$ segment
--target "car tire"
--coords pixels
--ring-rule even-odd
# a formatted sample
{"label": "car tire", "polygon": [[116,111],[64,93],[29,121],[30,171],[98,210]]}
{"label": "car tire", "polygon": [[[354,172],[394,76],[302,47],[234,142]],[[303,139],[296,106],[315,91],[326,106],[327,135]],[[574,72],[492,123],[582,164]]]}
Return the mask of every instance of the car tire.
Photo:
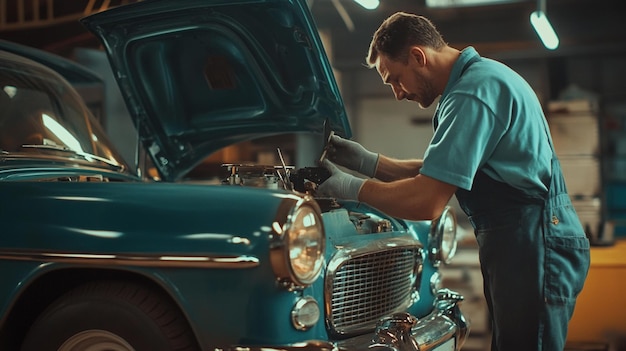
{"label": "car tire", "polygon": [[53,303],[40,315],[27,333],[21,351],[82,351],[86,350],[101,351],[108,350],[123,351],[195,351],[199,349],[188,324],[176,306],[163,294],[135,283],[114,281],[91,282],[72,290],[62,296]]}

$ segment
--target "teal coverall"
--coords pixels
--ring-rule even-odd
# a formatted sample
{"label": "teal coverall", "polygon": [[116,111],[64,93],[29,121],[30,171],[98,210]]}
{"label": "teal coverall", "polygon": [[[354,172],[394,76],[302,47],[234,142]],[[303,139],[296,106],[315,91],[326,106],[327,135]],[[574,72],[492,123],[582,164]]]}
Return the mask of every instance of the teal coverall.
{"label": "teal coverall", "polygon": [[441,97],[433,120],[435,129],[434,137],[425,154],[421,174],[458,186],[457,199],[474,227],[479,249],[479,257],[492,329],[492,351],[537,350],[563,351],[567,336],[567,327],[575,306],[576,297],[582,289],[589,267],[589,243],[569,197],[541,106],[533,90],[522,77],[501,63],[481,57],[471,46],[462,51],[453,69],[445,90]]}

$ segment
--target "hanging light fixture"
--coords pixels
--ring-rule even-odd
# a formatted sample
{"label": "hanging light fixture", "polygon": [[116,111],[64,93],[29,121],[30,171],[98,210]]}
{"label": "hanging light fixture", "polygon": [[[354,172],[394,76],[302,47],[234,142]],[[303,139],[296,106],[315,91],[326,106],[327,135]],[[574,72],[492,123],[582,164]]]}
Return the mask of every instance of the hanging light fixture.
{"label": "hanging light fixture", "polygon": [[538,0],[538,7],[537,11],[532,12],[530,16],[530,21],[532,25],[545,47],[550,50],[555,50],[559,45],[559,39],[557,35],[547,17],[546,12],[546,7],[545,0]]}
{"label": "hanging light fixture", "polygon": [[353,0],[357,3],[363,7],[369,10],[373,10],[377,8],[379,5],[379,0]]}

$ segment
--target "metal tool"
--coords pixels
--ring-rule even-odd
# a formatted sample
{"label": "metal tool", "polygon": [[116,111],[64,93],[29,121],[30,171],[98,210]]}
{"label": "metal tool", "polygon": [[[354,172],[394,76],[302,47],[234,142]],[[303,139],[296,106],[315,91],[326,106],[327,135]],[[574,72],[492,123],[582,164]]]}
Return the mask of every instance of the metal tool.
{"label": "metal tool", "polygon": [[334,135],[334,131],[331,130],[330,124],[328,120],[327,119],[324,123],[324,132],[323,147],[321,155],[319,160],[319,164],[321,164],[326,157],[328,150],[330,147],[330,141],[333,135]]}
{"label": "metal tool", "polygon": [[282,169],[284,170],[284,177],[281,175],[279,170],[277,170],[277,173],[279,177],[283,183],[283,186],[285,190],[293,190],[291,186],[291,184],[289,180],[289,175],[285,161],[281,151],[280,148],[276,148],[282,165]]}

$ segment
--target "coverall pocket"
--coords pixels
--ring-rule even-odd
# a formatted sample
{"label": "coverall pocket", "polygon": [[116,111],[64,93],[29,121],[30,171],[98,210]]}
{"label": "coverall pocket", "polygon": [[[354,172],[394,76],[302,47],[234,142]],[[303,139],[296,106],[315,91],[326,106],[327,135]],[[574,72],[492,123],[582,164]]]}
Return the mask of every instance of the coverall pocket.
{"label": "coverall pocket", "polygon": [[[568,304],[573,303],[583,287],[590,263],[590,257],[589,252],[590,244],[583,231],[577,216],[570,206],[564,206],[552,212],[552,220],[548,225],[545,238],[545,293],[546,301],[555,304]],[[554,219],[562,219],[558,221]]]}

